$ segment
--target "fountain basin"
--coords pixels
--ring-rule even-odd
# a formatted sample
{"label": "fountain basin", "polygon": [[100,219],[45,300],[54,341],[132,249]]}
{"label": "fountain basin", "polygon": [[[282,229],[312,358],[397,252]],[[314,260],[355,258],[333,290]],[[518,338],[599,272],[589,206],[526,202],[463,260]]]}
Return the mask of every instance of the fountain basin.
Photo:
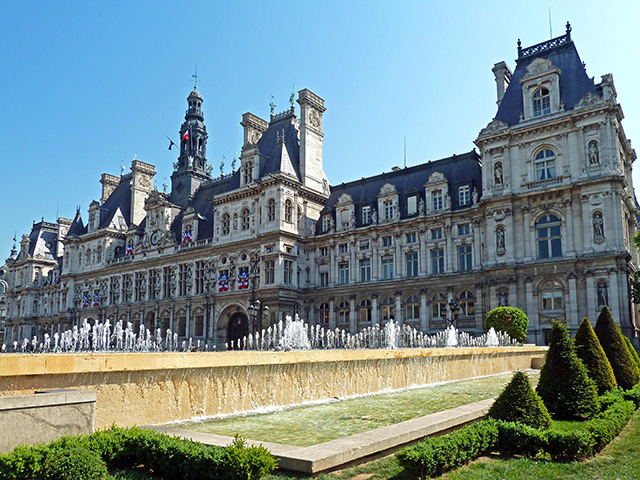
{"label": "fountain basin", "polygon": [[311,401],[362,394],[494,374],[528,368],[544,359],[547,347],[522,346],[504,347],[377,350],[323,350],[282,352],[260,351],[243,351],[188,353],[167,352],[146,353],[9,354],[0,356],[0,392],[4,395],[30,394],[38,390],[69,388],[97,391],[95,426],[99,429],[108,427],[114,423],[120,426],[146,425],[254,410],[271,406],[287,406]]}

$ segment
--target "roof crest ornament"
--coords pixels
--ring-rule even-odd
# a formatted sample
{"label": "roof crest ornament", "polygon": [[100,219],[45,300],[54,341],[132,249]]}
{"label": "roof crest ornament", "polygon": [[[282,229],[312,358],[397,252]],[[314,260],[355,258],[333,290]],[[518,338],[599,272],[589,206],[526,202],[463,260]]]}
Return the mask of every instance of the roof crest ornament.
{"label": "roof crest ornament", "polygon": [[567,22],[565,35],[550,39],[550,40],[536,44],[530,47],[522,48],[520,39],[519,38],[517,44],[518,46],[518,59],[530,56],[553,49],[571,42],[571,33],[572,29],[569,22]]}

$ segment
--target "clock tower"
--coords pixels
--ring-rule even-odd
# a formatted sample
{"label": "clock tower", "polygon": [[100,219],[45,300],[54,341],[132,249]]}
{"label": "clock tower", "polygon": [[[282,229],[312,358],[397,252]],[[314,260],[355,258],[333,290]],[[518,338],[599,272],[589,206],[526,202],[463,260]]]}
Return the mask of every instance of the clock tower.
{"label": "clock tower", "polygon": [[191,197],[200,185],[211,180],[210,168],[206,158],[206,145],[208,136],[201,107],[203,100],[196,86],[187,98],[188,108],[185,115],[185,120],[180,129],[180,155],[174,166],[174,171],[171,176],[172,188],[170,197],[171,202],[183,208],[187,206]]}

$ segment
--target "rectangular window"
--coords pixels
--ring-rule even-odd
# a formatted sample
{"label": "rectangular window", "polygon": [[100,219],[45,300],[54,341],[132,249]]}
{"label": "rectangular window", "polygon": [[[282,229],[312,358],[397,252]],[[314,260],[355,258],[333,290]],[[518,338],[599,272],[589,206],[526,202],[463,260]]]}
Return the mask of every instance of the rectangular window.
{"label": "rectangular window", "polygon": [[444,272],[444,249],[440,248],[431,250],[432,274],[439,274]]}
{"label": "rectangular window", "polygon": [[367,250],[371,247],[370,246],[369,240],[364,240],[359,242],[359,250],[364,251],[362,250]]}
{"label": "rectangular window", "polygon": [[394,218],[394,205],[392,200],[385,200],[383,203],[383,208],[384,220],[389,220]]}
{"label": "rectangular window", "polygon": [[418,252],[410,252],[406,254],[406,277],[414,277],[418,276]]}
{"label": "rectangular window", "polygon": [[371,206],[364,206],[361,211],[362,215],[362,225],[366,225],[371,223]]}
{"label": "rectangular window", "polygon": [[388,280],[393,279],[393,275],[394,265],[393,257],[382,257],[382,280]]}
{"label": "rectangular window", "polygon": [[347,263],[340,263],[338,266],[339,279],[338,280],[340,285],[348,284],[349,282],[349,264]]}
{"label": "rectangular window", "polygon": [[322,218],[322,231],[324,232],[328,232],[330,227],[330,221],[331,217],[330,214],[324,214]]}
{"label": "rectangular window", "polygon": [[320,247],[319,250],[319,256],[322,257],[326,257],[328,254],[328,248],[326,247]]}
{"label": "rectangular window", "polygon": [[363,282],[367,282],[371,280],[371,259],[367,258],[360,260],[360,281]]}
{"label": "rectangular window", "polygon": [[442,237],[442,228],[435,228],[431,230],[431,238],[434,240],[443,238]]}
{"label": "rectangular window", "polygon": [[409,232],[411,233],[407,233],[405,238],[407,244],[415,243],[417,241],[417,237],[416,232]]}
{"label": "rectangular window", "polygon": [[144,272],[135,272],[134,291],[134,300],[137,302],[142,301],[144,297],[144,290],[143,286],[144,278]]}
{"label": "rectangular window", "polygon": [[116,304],[119,297],[119,294],[118,289],[119,285],[118,278],[114,276],[110,278],[110,290],[109,303],[112,305]]}
{"label": "rectangular window", "polygon": [[458,235],[463,236],[461,235],[466,235],[470,234],[470,225],[471,224],[468,223],[464,224],[458,225]]}
{"label": "rectangular window", "polygon": [[349,225],[349,211],[347,210],[344,210],[340,211],[340,224],[342,228],[347,228]]}
{"label": "rectangular window", "polygon": [[163,267],[163,297],[166,298],[170,298],[171,296],[171,268],[169,267]]}
{"label": "rectangular window", "polygon": [[412,195],[407,198],[407,214],[410,215],[415,215],[417,212],[417,197],[416,195]]}
{"label": "rectangular window", "polygon": [[393,237],[391,236],[385,236],[383,237],[382,238],[382,247],[389,247],[393,245]]}
{"label": "rectangular window", "polygon": [[342,243],[338,245],[338,250],[340,254],[343,254],[348,253],[348,244],[346,243]]}
{"label": "rectangular window", "polygon": [[458,191],[459,199],[459,204],[460,206],[464,206],[470,204],[470,186],[468,185],[464,185],[459,187]]}
{"label": "rectangular window", "polygon": [[196,290],[195,294],[200,295],[204,293],[204,285],[205,263],[202,261],[197,261],[195,268],[195,284]]}
{"label": "rectangular window", "polygon": [[542,310],[563,310],[562,291],[542,291]]}
{"label": "rectangular window", "polygon": [[472,270],[472,245],[463,245],[457,247],[458,253],[458,261],[459,265],[458,267],[459,271],[467,271]]}
{"label": "rectangular window", "polygon": [[265,262],[265,266],[264,270],[265,274],[265,284],[271,284],[275,283],[275,264],[274,260],[266,260]]}
{"label": "rectangular window", "polygon": [[431,208],[435,211],[443,209],[443,194],[442,190],[438,189],[432,192],[432,202],[433,208]]}
{"label": "rectangular window", "polygon": [[293,283],[293,260],[284,260],[284,284],[288,285],[292,285]]}
{"label": "rectangular window", "polygon": [[320,272],[319,275],[319,280],[320,286],[325,287],[329,285],[329,273],[327,272]]}
{"label": "rectangular window", "polygon": [[149,269],[148,295],[147,299],[148,297],[151,301],[152,300],[156,299],[155,290],[155,286],[158,280],[158,274],[156,268]]}
{"label": "rectangular window", "polygon": [[179,264],[179,271],[178,284],[179,296],[186,296],[187,292],[186,279],[187,267],[185,264],[181,264],[180,266]]}

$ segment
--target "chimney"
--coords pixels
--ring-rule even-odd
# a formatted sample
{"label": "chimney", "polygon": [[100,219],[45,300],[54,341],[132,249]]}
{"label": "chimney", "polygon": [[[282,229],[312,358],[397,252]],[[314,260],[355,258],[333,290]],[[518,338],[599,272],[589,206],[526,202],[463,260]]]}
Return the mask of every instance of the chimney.
{"label": "chimney", "polygon": [[144,203],[153,187],[153,178],[156,172],[153,165],[137,160],[133,160],[131,167],[132,176],[131,185],[131,205],[130,220],[132,224],[139,225],[145,216]]}
{"label": "chimney", "polygon": [[259,140],[268,127],[268,122],[253,114],[247,112],[242,115],[242,120],[240,123],[244,130],[243,146],[251,145],[255,145]]}
{"label": "chimney", "polygon": [[326,109],[322,98],[307,89],[303,89],[298,94],[298,102],[300,105],[300,172],[302,177],[302,181],[305,186],[326,194],[325,189],[325,182],[326,176],[323,169],[323,139],[324,135],[322,127],[323,114]]}
{"label": "chimney", "polygon": [[495,64],[492,70],[494,74],[497,88],[497,102],[498,106],[499,106],[508,87],[512,77],[512,73],[511,71],[504,61]]}
{"label": "chimney", "polygon": [[106,173],[102,173],[100,182],[102,185],[102,195],[100,201],[101,204],[105,202],[107,198],[108,198],[118,185],[120,181],[120,177],[112,175]]}

